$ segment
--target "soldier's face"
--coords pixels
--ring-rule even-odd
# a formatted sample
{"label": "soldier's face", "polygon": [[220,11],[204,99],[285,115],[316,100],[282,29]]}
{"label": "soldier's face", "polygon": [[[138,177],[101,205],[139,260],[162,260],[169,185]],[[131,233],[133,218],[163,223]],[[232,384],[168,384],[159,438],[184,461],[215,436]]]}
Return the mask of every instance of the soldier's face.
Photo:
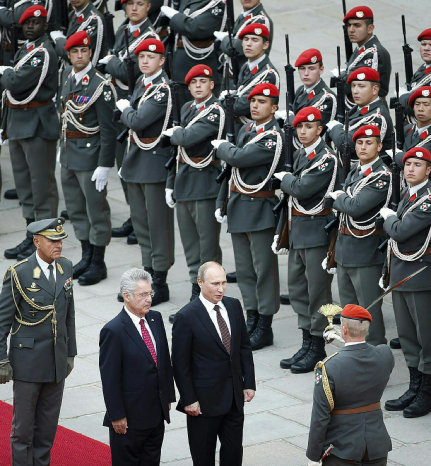
{"label": "soldier's face", "polygon": [[241,5],[243,6],[243,10],[246,11],[250,10],[256,7],[260,2],[260,0],[241,0]]}
{"label": "soldier's face", "polygon": [[43,35],[47,29],[47,23],[45,19],[41,17],[35,18],[37,17],[32,17],[25,21],[22,26],[24,37],[30,41],[34,41]]}
{"label": "soldier's face", "polygon": [[423,61],[427,64],[431,64],[431,39],[426,39],[428,40],[422,40],[420,44],[420,54]]}
{"label": "soldier's face", "polygon": [[319,137],[321,133],[323,128],[319,122],[299,122],[296,127],[298,138],[303,146],[307,147],[315,143]]}
{"label": "soldier's face", "polygon": [[68,52],[68,57],[73,67],[75,72],[78,72],[84,69],[90,62],[92,54],[92,50],[87,45],[82,47],[72,47]]}
{"label": "soldier's face", "polygon": [[418,127],[423,127],[428,126],[431,122],[431,98],[426,98],[422,97],[416,99],[414,103],[414,113],[416,118],[418,122]]}
{"label": "soldier's face", "polygon": [[417,158],[409,158],[405,161],[404,168],[404,176],[408,184],[412,187],[425,182],[428,178],[431,172],[431,167],[430,163],[426,162],[425,160],[421,160]]}
{"label": "soldier's face", "polygon": [[306,87],[311,87],[318,83],[322,74],[324,70],[324,67],[317,63],[315,64],[309,64],[301,65],[298,69],[299,74],[301,80]]}
{"label": "soldier's face", "polygon": [[267,122],[272,119],[278,106],[273,104],[271,98],[261,95],[256,95],[251,98],[250,103],[250,111],[252,119],[259,125]]}
{"label": "soldier's face", "polygon": [[79,11],[87,5],[89,4],[90,0],[70,0],[70,3],[74,9],[75,8],[78,12]]}
{"label": "soldier's face", "polygon": [[133,293],[129,295],[128,293],[123,293],[124,301],[127,308],[131,312],[139,317],[144,317],[149,311],[151,306],[152,300],[152,288],[150,284],[143,280],[141,280],[136,283],[136,287]]}
{"label": "soldier's face", "polygon": [[347,28],[349,39],[352,43],[356,43],[359,45],[361,45],[367,41],[369,37],[373,34],[374,28],[374,24],[367,25],[366,21],[354,19],[348,20],[348,24]]}
{"label": "soldier's face", "polygon": [[367,105],[377,98],[378,94],[379,87],[375,84],[368,81],[353,81],[351,84],[351,90],[354,101],[358,106],[363,106]]}
{"label": "soldier's face", "polygon": [[226,290],[227,283],[226,278],[226,274],[222,267],[215,265],[207,269],[203,280],[198,278],[197,282],[201,289],[202,295],[210,302],[215,304],[220,301],[223,297]]}
{"label": "soldier's face", "polygon": [[365,165],[377,159],[378,155],[382,148],[381,142],[375,137],[370,137],[368,138],[361,138],[357,139],[355,145],[356,153],[360,161],[360,165]]}
{"label": "soldier's face", "polygon": [[138,62],[140,70],[147,78],[157,73],[162,68],[165,61],[165,57],[161,54],[147,51],[141,51],[138,56]]}
{"label": "soldier's face", "polygon": [[147,18],[151,5],[150,1],[142,0],[128,0],[126,4],[126,14],[130,21],[132,25],[141,23]]}
{"label": "soldier's face", "polygon": [[242,46],[244,54],[251,62],[261,57],[269,47],[269,41],[264,41],[262,37],[257,36],[253,35],[245,35],[242,40]]}
{"label": "soldier's face", "polygon": [[200,103],[206,100],[211,96],[212,90],[214,87],[214,82],[210,78],[200,77],[196,77],[191,80],[188,87],[190,92],[194,98],[196,103]]}
{"label": "soldier's face", "polygon": [[37,249],[39,255],[41,259],[48,263],[50,263],[60,258],[62,249],[62,241],[60,240],[54,241],[47,238],[41,235],[34,235],[33,241]]}

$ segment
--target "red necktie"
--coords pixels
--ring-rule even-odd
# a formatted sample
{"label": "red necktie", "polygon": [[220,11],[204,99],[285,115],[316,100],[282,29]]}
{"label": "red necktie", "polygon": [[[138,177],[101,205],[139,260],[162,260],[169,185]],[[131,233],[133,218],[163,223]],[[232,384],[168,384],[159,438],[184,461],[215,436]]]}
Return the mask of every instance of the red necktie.
{"label": "red necktie", "polygon": [[363,108],[360,112],[363,116],[364,115],[368,112],[369,108],[368,106],[367,106]]}
{"label": "red necktie", "polygon": [[313,90],[309,93],[308,98],[308,100],[312,100],[315,96],[314,90]]}
{"label": "red necktie", "polygon": [[157,365],[157,357],[156,352],[150,335],[145,325],[145,323],[144,319],[141,319],[139,323],[140,323],[142,336],[145,343],[156,365]]}
{"label": "red necktie", "polygon": [[417,195],[416,193],[414,194],[410,197],[409,201],[412,202],[416,199]]}
{"label": "red necktie", "polygon": [[371,167],[370,167],[364,172],[364,176],[368,176],[372,171]]}

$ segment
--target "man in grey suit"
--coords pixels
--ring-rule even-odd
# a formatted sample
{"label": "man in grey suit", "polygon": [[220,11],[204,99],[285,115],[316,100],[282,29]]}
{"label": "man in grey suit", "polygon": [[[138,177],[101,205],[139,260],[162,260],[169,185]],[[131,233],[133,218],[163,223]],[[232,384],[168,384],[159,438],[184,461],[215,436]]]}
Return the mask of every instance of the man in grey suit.
{"label": "man in grey suit", "polygon": [[[26,230],[32,235],[37,251],[28,258],[10,267],[6,273],[0,298],[0,383],[5,383],[13,379],[14,404],[11,439],[12,462],[14,466],[31,465],[45,466],[50,464],[50,452],[55,436],[62,399],[65,379],[73,368],[73,361],[76,354],[75,317],[72,281],[72,263],[61,255],[62,241],[67,235],[63,228],[64,218],[52,218],[31,223]],[[8,355],[7,348],[7,337],[11,335]]]}
{"label": "man in grey suit", "polygon": [[383,416],[380,406],[380,400],[394,366],[394,358],[389,347],[385,345],[371,346],[364,341],[372,319],[371,314],[363,307],[353,304],[347,304],[341,314],[341,331],[345,344],[343,348],[316,365],[313,404],[307,450],[308,466],[318,466],[324,452],[331,443],[334,447],[331,454],[322,461],[325,466],[340,466],[352,464],[372,464],[376,466],[386,465],[388,451],[392,449],[391,441],[383,421]]}

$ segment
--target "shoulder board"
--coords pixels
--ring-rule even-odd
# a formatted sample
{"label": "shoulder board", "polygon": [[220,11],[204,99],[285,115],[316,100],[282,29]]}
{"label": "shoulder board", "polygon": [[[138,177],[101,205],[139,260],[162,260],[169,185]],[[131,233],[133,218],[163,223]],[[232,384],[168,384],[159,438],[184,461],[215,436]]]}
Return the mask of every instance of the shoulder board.
{"label": "shoulder board", "polygon": [[26,262],[28,262],[28,258],[27,258],[20,261],[15,264],[12,265],[7,269],[3,278],[3,283],[6,278],[8,272],[10,272],[20,265]]}

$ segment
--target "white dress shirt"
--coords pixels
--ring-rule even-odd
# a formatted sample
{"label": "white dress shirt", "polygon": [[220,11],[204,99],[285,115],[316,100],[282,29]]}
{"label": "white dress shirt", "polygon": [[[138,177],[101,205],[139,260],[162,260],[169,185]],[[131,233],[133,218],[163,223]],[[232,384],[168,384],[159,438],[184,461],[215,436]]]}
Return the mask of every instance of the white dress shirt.
{"label": "white dress shirt", "polygon": [[346,342],[345,344],[346,348],[347,346],[351,346],[365,343],[366,342],[364,339],[363,341],[353,342]]}
{"label": "white dress shirt", "polygon": [[225,321],[227,325],[230,335],[231,333],[231,328],[229,318],[227,311],[221,300],[215,304],[209,301],[200,293],[199,298],[206,309],[210,318],[214,325],[221,340],[221,332],[217,320],[217,314],[213,307],[217,304],[219,306],[221,315]]}
{"label": "white dress shirt", "polygon": [[424,182],[412,187],[409,187],[409,193],[410,197],[417,193],[418,191],[428,183],[428,179],[425,181]]}
{"label": "white dress shirt", "polygon": [[157,355],[157,349],[155,340],[150,327],[145,317],[141,318],[137,316],[128,310],[126,306],[124,304],[124,309],[131,319],[138,332],[142,339],[143,339],[140,321],[143,319],[145,324],[145,326],[148,331],[152,341],[155,350]]}
{"label": "white dress shirt", "polygon": [[262,56],[257,59],[253,61],[248,61],[247,63],[250,70],[251,71],[261,62],[266,58],[266,54],[264,53]]}
{"label": "white dress shirt", "polygon": [[373,161],[363,165],[358,165],[360,166],[360,170],[362,174],[370,168],[379,160],[379,156],[377,156]]}
{"label": "white dress shirt", "polygon": [[[36,258],[39,265],[39,266],[43,272],[49,282],[49,277],[50,273],[48,269],[48,267],[50,264],[41,259],[36,250]],[[56,265],[54,260],[52,263],[53,267],[53,272],[54,278],[56,281]]]}
{"label": "white dress shirt", "polygon": [[75,79],[76,80],[76,84],[80,83],[83,78],[93,66],[91,62],[84,68],[84,69],[76,73],[73,71],[72,70],[72,75]]}
{"label": "white dress shirt", "polygon": [[307,157],[311,154],[320,143],[321,141],[321,137],[319,137],[313,144],[307,147],[304,147],[305,152]]}

